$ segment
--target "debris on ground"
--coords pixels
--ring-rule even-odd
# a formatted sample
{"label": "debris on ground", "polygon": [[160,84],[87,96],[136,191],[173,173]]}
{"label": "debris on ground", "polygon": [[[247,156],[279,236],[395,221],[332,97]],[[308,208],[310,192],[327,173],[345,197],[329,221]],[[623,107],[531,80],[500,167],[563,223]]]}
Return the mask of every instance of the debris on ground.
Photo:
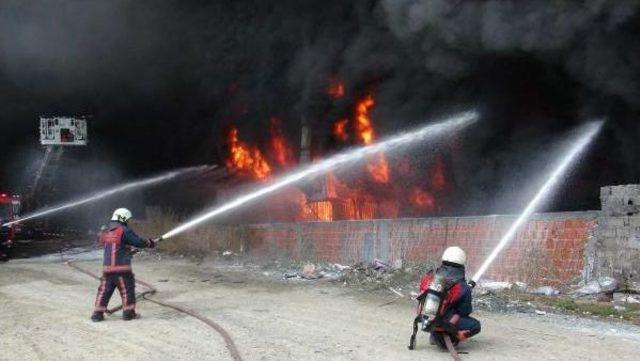
{"label": "debris on ground", "polygon": [[617,280],[611,277],[600,277],[600,278],[587,282],[585,285],[575,291],[576,295],[593,295],[603,293],[613,293],[617,289],[619,284]]}
{"label": "debris on ground", "polygon": [[406,296],[400,292],[396,290],[392,287],[389,287],[390,292],[391,291],[400,297],[404,298]]}
{"label": "debris on ground", "polygon": [[393,262],[393,266],[388,262],[378,259],[374,259],[370,262],[360,262],[350,265],[344,265],[336,263],[291,263],[285,264],[278,262],[274,262],[270,269],[276,268],[282,276],[282,279],[296,281],[311,281],[318,280],[343,282],[346,285],[356,285],[365,289],[374,290],[381,290],[391,287],[405,297],[401,289],[416,289],[418,281],[424,272],[421,267],[409,268],[411,267],[403,268],[399,262]]}
{"label": "debris on ground", "polygon": [[293,269],[298,267],[290,267],[282,273],[285,280],[289,279],[304,280],[317,280],[322,279],[330,281],[338,281],[342,280],[344,271],[351,269],[349,267],[336,264],[318,265],[310,263],[306,263],[301,268]]}
{"label": "debris on ground", "polygon": [[640,304],[640,295],[619,292],[615,292],[614,294],[613,292],[613,302],[616,304],[626,304],[624,303],[633,304]]}
{"label": "debris on ground", "polygon": [[551,296],[555,296],[560,294],[560,291],[550,286],[542,286],[532,290],[531,293],[540,295]]}
{"label": "debris on ground", "polygon": [[385,271],[389,269],[390,267],[390,265],[378,259],[374,259],[372,262],[372,268],[377,271]]}
{"label": "debris on ground", "polygon": [[[615,293],[615,301],[612,293],[606,293],[618,286],[612,279],[603,278],[594,282],[582,285],[580,293],[576,291],[570,292],[546,285],[532,287],[523,282],[511,282],[484,280],[474,288],[473,307],[490,312],[511,313],[522,313],[540,316],[560,313],[592,318],[619,318],[633,322],[640,319],[640,295],[629,293]],[[398,264],[385,262],[375,258],[370,262],[360,262],[349,266],[336,263],[297,263],[277,262],[262,275],[272,277],[276,274],[281,275],[283,280],[304,282],[337,281],[346,286],[351,286],[367,292],[392,293],[395,297],[380,306],[385,306],[391,303],[414,300],[418,295],[417,291],[419,280],[427,269],[424,265],[405,265],[401,268],[397,268]],[[583,292],[602,292],[589,295]]]}
{"label": "debris on ground", "polygon": [[309,264],[305,264],[300,275],[302,278],[311,280],[314,279],[320,278],[320,276],[317,271],[316,267],[314,264],[308,263]]}
{"label": "debris on ground", "polygon": [[482,281],[478,284],[478,288],[483,290],[496,292],[497,291],[507,290],[512,288],[513,287],[513,283],[509,282],[499,281]]}

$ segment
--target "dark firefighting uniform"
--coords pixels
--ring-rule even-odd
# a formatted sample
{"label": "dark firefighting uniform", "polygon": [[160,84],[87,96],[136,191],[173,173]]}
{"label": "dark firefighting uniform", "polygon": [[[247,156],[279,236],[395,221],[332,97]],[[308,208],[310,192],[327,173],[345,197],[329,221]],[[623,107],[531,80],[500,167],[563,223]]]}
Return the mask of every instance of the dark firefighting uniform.
{"label": "dark firefighting uniform", "polygon": [[[7,226],[0,226],[0,261],[4,261],[8,259],[9,246],[10,238],[9,240],[10,232],[10,228]],[[0,222],[4,222],[1,219]]]}
{"label": "dark firefighting uniform", "polygon": [[[457,334],[453,336],[454,341],[462,341],[480,332],[481,328],[480,322],[476,319],[469,316],[472,312],[472,297],[471,288],[467,283],[464,276],[465,272],[464,267],[444,264],[435,272],[444,274],[445,280],[445,287],[449,289],[443,302],[443,319],[454,325],[457,330]],[[434,276],[434,272],[429,272],[423,276],[420,285],[420,292],[421,294],[429,288]]]}
{"label": "dark firefighting uniform", "polygon": [[141,248],[153,247],[152,241],[143,239],[137,235],[125,224],[115,221],[111,221],[101,232],[99,236],[99,241],[103,246],[104,250],[103,263],[103,274],[96,298],[94,312],[102,312],[106,311],[108,303],[115,289],[117,288],[121,296],[124,311],[134,311],[136,303],[135,296],[135,281],[131,266],[131,253],[132,247]]}

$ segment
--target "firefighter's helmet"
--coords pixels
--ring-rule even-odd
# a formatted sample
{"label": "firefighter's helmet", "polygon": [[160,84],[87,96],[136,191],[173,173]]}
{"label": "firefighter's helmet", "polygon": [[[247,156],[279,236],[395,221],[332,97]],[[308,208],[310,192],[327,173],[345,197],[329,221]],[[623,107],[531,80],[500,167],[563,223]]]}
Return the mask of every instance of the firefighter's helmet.
{"label": "firefighter's helmet", "polygon": [[466,253],[460,247],[455,246],[451,247],[448,247],[444,252],[442,256],[442,261],[450,262],[464,266],[466,263]]}
{"label": "firefighter's helmet", "polygon": [[120,222],[125,223],[129,221],[132,217],[132,212],[125,208],[119,208],[114,211],[113,215],[111,220]]}

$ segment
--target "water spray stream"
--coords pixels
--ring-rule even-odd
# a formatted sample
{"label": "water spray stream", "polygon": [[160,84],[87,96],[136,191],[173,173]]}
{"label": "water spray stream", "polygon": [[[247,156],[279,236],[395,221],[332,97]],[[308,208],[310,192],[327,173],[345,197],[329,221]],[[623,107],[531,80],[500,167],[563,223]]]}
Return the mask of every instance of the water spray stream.
{"label": "water spray stream", "polygon": [[539,190],[534,197],[516,220],[511,226],[488,257],[472,277],[473,282],[477,282],[494,260],[503,248],[512,240],[519,229],[530,217],[543,200],[549,195],[562,176],[567,170],[569,166],[574,160],[586,147],[600,130],[604,121],[596,121],[587,124],[582,132],[568,152],[560,161],[557,166],[549,176],[547,180]]}
{"label": "water spray stream", "polygon": [[275,180],[269,185],[239,197],[207,212],[177,227],[163,235],[162,239],[167,239],[196,226],[201,223],[275,191],[304,179],[323,174],[373,154],[390,150],[401,145],[407,145],[416,141],[438,136],[444,133],[456,130],[473,123],[478,117],[477,112],[465,112],[451,117],[444,121],[422,127],[413,131],[400,134],[377,143],[343,152],[285,175]]}
{"label": "water spray stream", "polygon": [[131,182],[111,188],[106,190],[100,191],[88,196],[59,205],[52,206],[41,210],[35,211],[13,221],[3,224],[4,227],[28,220],[45,216],[88,203],[96,201],[115,194],[127,191],[168,181],[184,174],[195,172],[201,172],[213,169],[217,166],[201,166],[178,169],[173,171],[166,172],[152,177]]}

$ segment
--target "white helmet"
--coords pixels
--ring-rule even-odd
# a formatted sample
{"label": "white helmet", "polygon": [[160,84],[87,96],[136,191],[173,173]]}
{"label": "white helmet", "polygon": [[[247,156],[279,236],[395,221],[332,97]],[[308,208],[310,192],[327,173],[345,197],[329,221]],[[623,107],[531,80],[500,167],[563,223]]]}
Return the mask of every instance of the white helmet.
{"label": "white helmet", "polygon": [[132,218],[132,212],[125,208],[119,208],[114,211],[113,215],[111,220],[120,222],[125,223],[130,219]]}
{"label": "white helmet", "polygon": [[466,263],[466,253],[460,247],[455,246],[451,247],[448,247],[444,252],[442,256],[442,261],[450,262],[464,266]]}

